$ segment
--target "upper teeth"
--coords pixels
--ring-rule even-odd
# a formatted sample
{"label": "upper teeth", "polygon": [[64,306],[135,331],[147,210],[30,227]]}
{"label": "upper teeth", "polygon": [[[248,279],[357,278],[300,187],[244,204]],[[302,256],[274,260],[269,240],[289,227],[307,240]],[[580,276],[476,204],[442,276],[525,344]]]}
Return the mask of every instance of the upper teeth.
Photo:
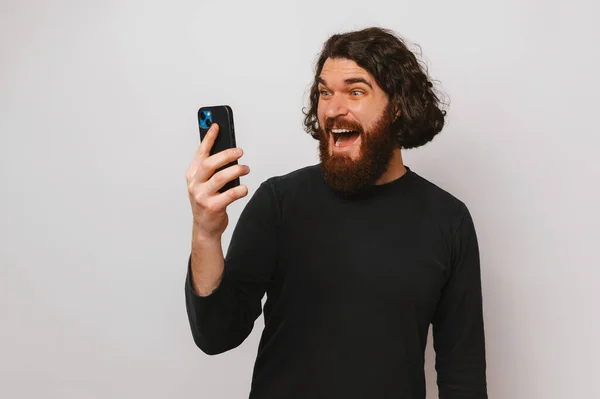
{"label": "upper teeth", "polygon": [[338,134],[341,133],[347,133],[352,132],[352,130],[344,129],[332,129],[331,131],[334,133]]}

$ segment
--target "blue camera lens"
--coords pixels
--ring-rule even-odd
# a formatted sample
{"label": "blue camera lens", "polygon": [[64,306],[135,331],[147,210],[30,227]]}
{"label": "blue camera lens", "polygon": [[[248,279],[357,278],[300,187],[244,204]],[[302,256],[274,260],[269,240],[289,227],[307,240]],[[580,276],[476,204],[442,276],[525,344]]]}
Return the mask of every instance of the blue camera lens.
{"label": "blue camera lens", "polygon": [[200,122],[201,128],[206,129],[210,128],[212,124],[212,119],[211,112],[207,110],[203,110],[200,117]]}

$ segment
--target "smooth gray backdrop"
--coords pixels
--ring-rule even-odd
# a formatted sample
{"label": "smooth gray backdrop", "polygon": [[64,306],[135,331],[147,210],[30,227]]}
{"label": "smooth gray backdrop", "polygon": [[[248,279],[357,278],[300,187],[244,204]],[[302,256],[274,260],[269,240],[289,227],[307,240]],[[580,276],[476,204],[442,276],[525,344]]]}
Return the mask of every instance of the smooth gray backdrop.
{"label": "smooth gray backdrop", "polygon": [[[480,240],[488,355],[489,398],[532,399],[600,398],[599,294],[600,190],[598,108],[600,55],[597,1],[578,0],[569,2],[524,0],[468,1],[148,1],[1,1],[0,10],[0,398],[246,398],[263,319],[259,319],[251,336],[237,349],[216,357],[205,356],[193,345],[184,308],[183,284],[190,245],[191,217],[184,175],[199,142],[196,113],[199,106],[227,103],[234,108],[239,143],[253,172],[243,180],[252,193],[264,179],[318,162],[316,142],[302,131],[302,112],[314,62],[324,40],[332,33],[374,25],[395,29],[418,52],[451,100],[446,128],[430,145],[404,153],[408,166],[465,201],[473,213]],[[432,350],[427,351],[428,398],[437,398]],[[231,224],[224,236],[224,249],[247,198],[230,207]]]}

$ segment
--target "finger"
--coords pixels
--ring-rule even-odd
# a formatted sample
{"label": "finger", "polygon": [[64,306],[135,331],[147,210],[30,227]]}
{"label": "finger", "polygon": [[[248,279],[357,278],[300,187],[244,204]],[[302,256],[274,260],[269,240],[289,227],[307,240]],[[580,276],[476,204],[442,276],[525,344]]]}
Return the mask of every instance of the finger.
{"label": "finger", "polygon": [[235,161],[239,159],[244,155],[244,151],[240,148],[229,148],[212,155],[204,160],[202,163],[202,167],[209,175],[206,179],[214,174],[216,170]]}
{"label": "finger", "polygon": [[207,184],[209,188],[209,195],[214,194],[226,184],[231,181],[239,177],[246,175],[250,172],[250,168],[245,165],[233,165],[221,170],[213,175],[209,180]]}
{"label": "finger", "polygon": [[212,197],[210,201],[213,202],[214,207],[218,209],[226,209],[231,203],[244,197],[248,194],[248,190],[247,186],[243,185],[238,185],[216,196]]}
{"label": "finger", "polygon": [[213,123],[207,132],[198,149],[198,154],[199,159],[207,158],[210,154],[210,152],[218,135],[219,127],[217,123]]}
{"label": "finger", "polygon": [[243,154],[243,150],[240,148],[231,148],[219,152],[203,160],[199,166],[197,180],[204,182],[213,176],[217,170],[239,159]]}
{"label": "finger", "polygon": [[[218,135],[219,127],[217,123],[213,123],[207,132],[200,144],[196,150],[195,155],[193,159],[186,172],[186,180],[189,182],[196,177],[195,176],[198,170],[201,166],[203,161],[210,156],[210,152]],[[204,181],[207,179],[209,175],[204,177]]]}

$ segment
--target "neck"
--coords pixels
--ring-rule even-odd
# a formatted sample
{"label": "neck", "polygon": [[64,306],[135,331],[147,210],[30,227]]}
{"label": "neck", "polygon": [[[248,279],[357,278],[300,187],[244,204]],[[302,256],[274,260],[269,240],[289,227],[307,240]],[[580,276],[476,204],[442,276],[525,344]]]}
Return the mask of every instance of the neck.
{"label": "neck", "polygon": [[389,183],[401,177],[406,173],[406,169],[403,162],[402,157],[401,149],[397,148],[394,151],[392,158],[386,171],[381,177],[377,180],[376,185],[380,185]]}

